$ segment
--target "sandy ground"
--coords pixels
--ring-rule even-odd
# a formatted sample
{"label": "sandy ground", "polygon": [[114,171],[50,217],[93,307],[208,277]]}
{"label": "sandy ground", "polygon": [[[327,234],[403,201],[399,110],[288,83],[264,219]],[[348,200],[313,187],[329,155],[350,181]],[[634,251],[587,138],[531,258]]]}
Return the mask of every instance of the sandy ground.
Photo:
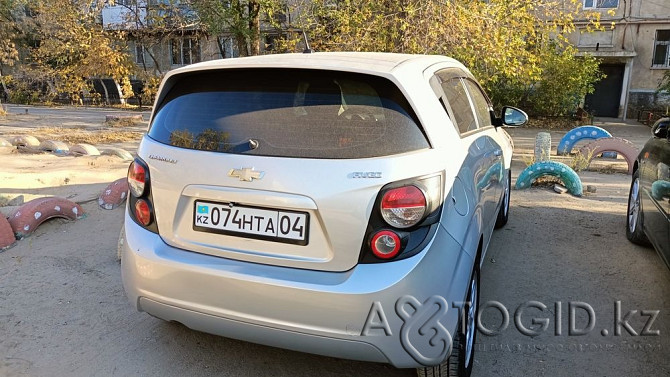
{"label": "sandy ground", "polygon": [[[112,157],[65,157],[17,154],[0,156],[0,196],[61,195],[82,203],[88,217],[75,223],[52,219],[12,248],[0,254],[0,376],[148,376],[333,375],[413,375],[414,371],[394,369],[390,366],[328,358],[257,345],[196,332],[177,324],[169,324],[134,310],[124,296],[115,252],[124,209],[101,210],[93,200],[106,184],[124,175],[128,164]],[[670,273],[653,250],[631,245],[625,238],[625,212],[630,177],[622,173],[601,174],[611,162],[595,162],[593,170],[580,173],[584,184],[597,186],[597,192],[582,198],[556,194],[544,188],[513,192],[510,222],[504,229],[495,232],[482,274],[482,302],[499,301],[510,311],[510,326],[498,336],[479,336],[473,375],[589,376],[670,375]],[[106,111],[86,110],[83,119],[69,119],[79,113],[76,109],[56,110],[61,118],[51,116],[48,109],[28,108],[35,120],[23,123],[0,120],[0,136],[30,128],[61,126],[69,122],[86,123],[85,127],[100,128]],[[651,330],[660,330],[660,336],[614,336],[614,303],[620,300],[623,312],[638,310],[629,322],[639,333],[646,321],[639,310],[660,310]],[[595,329],[585,336],[568,336],[569,302],[580,301],[592,306],[596,315]],[[521,304],[535,299],[548,307],[546,311],[527,309],[520,321],[529,328],[533,318],[550,318],[549,328],[536,337],[523,336],[514,326],[514,313]],[[525,167],[523,159],[531,154],[537,128],[511,130],[516,145],[515,176]],[[649,136],[649,127],[605,121],[602,125],[616,136],[627,138],[641,146]],[[489,308],[482,314],[483,324],[491,328],[499,326],[501,317]],[[561,302],[563,335],[555,336],[555,302]],[[586,318],[579,311],[575,327],[585,328]],[[551,131],[554,147],[566,131]],[[617,172],[625,172],[625,161],[614,162]],[[12,208],[0,207],[5,213]]]}

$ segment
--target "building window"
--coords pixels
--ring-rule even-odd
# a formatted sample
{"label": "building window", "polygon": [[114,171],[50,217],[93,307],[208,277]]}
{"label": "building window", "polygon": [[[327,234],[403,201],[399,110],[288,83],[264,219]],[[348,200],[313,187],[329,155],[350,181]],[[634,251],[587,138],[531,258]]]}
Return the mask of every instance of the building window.
{"label": "building window", "polygon": [[618,8],[619,2],[619,0],[584,0],[583,3],[583,7],[584,9],[607,8]]}
{"label": "building window", "polygon": [[145,49],[143,45],[137,44],[135,46],[135,62],[138,64],[144,64],[145,62]]}
{"label": "building window", "polygon": [[653,59],[652,66],[657,67],[670,67],[670,30],[657,30],[656,34]]}
{"label": "building window", "polygon": [[181,39],[173,39],[171,42],[171,47],[172,65],[181,65],[192,64],[200,61],[200,46],[198,40],[195,38],[185,38]]}

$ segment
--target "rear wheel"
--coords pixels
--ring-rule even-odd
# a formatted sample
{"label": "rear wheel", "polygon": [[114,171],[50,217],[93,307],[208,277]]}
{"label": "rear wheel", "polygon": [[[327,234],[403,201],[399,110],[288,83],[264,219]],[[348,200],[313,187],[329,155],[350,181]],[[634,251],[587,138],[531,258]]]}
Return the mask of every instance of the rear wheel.
{"label": "rear wheel", "polygon": [[632,242],[637,244],[646,246],[650,244],[643,230],[643,215],[640,201],[641,199],[639,172],[637,170],[633,173],[631,186],[629,194],[627,217],[626,236]]}
{"label": "rear wheel", "polygon": [[417,373],[419,377],[469,377],[472,371],[474,356],[474,346],[476,339],[476,320],[478,312],[479,302],[479,264],[477,260],[470,282],[466,299],[471,304],[462,310],[458,328],[453,338],[451,354],[447,360],[438,366],[418,368]]}

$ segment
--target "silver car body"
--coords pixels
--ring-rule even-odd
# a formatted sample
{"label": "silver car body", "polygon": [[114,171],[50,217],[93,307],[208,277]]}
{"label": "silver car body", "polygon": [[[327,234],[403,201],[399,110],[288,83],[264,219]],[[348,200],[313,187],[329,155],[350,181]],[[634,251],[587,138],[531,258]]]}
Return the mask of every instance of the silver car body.
{"label": "silver car body", "polygon": [[[437,294],[451,303],[464,301],[478,251],[484,258],[506,187],[513,147],[505,130],[491,126],[460,134],[438,99],[439,89],[435,81],[436,72],[456,71],[470,74],[459,62],[445,57],[368,53],[315,53],[266,56],[205,62],[169,72],[161,86],[156,104],[166,95],[174,78],[188,72],[218,69],[283,67],[355,72],[387,78],[399,88],[415,111],[431,147],[415,152],[374,158],[333,160],[269,157],[199,151],[166,145],[144,136],[137,153],[149,166],[158,234],[143,229],[126,212],[122,272],[125,291],[135,308],[166,320],[177,321],[193,329],[272,346],[342,358],[389,363],[397,367],[421,366],[401,345],[398,335],[403,322],[394,312],[397,299],[410,294],[421,302]],[[380,189],[388,183],[435,174],[442,175],[443,208],[439,225],[418,255],[387,263],[360,264],[359,258],[367,224]],[[304,211],[310,214],[309,245],[302,246],[194,231],[193,226],[194,200],[241,203],[246,205]],[[372,306],[377,302],[385,311],[391,334],[362,334]],[[458,310],[452,308],[439,322],[452,333],[457,328]],[[250,169],[262,173],[262,180],[248,177]],[[429,354],[430,344],[423,346]]]}

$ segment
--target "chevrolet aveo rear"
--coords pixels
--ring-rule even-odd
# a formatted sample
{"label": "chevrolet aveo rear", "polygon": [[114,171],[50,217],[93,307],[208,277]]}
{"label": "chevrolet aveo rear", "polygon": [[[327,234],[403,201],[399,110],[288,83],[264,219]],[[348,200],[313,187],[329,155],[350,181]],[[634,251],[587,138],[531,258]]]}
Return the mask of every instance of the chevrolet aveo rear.
{"label": "chevrolet aveo rear", "polygon": [[122,269],[125,292],[138,310],[206,332],[310,353],[393,364],[398,367],[421,367],[423,371],[448,366],[463,375],[470,371],[476,307],[462,302],[478,302],[479,266],[495,225],[506,223],[509,200],[510,138],[501,128],[494,127],[487,98],[463,66],[449,58],[384,54],[321,54],[269,56],[202,63],[169,73],[160,89],[148,131],[129,170],[130,197],[125,223]]}

